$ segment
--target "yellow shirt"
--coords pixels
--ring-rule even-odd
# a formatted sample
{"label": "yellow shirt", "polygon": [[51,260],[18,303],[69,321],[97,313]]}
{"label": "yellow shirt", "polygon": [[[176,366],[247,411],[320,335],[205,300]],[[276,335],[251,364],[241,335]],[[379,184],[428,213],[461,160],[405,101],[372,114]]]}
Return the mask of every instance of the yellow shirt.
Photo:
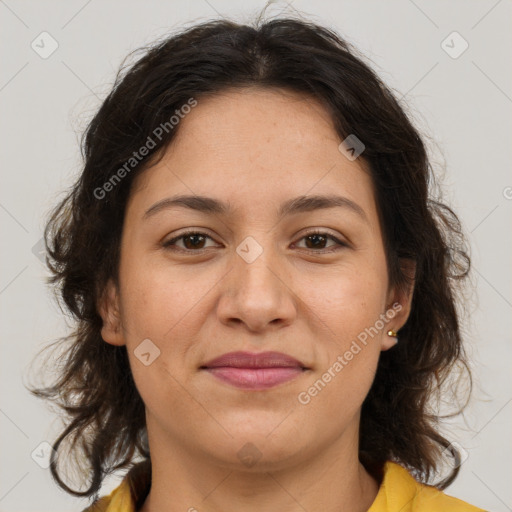
{"label": "yellow shirt", "polygon": [[[471,505],[463,501],[445,494],[434,487],[418,483],[402,466],[392,462],[387,462],[384,467],[384,476],[377,495],[368,512],[485,512],[484,510]],[[136,512],[135,501],[130,491],[128,475],[126,475],[120,485],[112,491],[110,495],[101,497],[97,502],[81,512]],[[138,481],[145,487],[149,481],[147,477]],[[140,492],[144,492],[148,489],[136,489]]]}

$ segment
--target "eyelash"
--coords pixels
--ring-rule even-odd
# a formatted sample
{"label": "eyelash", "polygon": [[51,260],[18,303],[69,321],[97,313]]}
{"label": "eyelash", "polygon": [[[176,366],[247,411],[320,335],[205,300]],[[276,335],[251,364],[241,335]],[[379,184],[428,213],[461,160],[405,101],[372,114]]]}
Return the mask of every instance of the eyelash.
{"label": "eyelash", "polygon": [[[315,235],[320,235],[332,240],[340,246],[322,250],[309,249],[305,249],[308,253],[323,254],[332,253],[344,248],[348,247],[348,245],[327,232],[319,230],[314,230],[307,233],[300,238],[300,240]],[[200,235],[212,240],[214,239],[205,233],[191,230],[183,233],[163,243],[162,245],[165,249],[188,253],[192,253],[201,254],[208,249],[202,249],[194,250],[178,248],[172,248],[172,246],[177,241],[188,236],[195,235]]]}

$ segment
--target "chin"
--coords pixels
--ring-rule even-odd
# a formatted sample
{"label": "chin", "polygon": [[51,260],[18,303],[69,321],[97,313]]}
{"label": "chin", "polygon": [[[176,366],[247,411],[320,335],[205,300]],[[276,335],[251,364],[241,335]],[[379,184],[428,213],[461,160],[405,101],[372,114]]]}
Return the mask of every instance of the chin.
{"label": "chin", "polygon": [[[237,423],[220,422],[233,437],[223,436],[214,445],[210,444],[208,449],[218,461],[232,469],[252,471],[263,471],[284,469],[292,463],[296,463],[300,457],[304,455],[306,450],[313,449],[313,439],[308,440],[295,429],[293,422],[287,423],[290,418],[286,419],[287,412],[280,415],[272,414],[262,414],[258,417],[254,412],[244,415],[238,415]],[[203,441],[211,443],[212,438],[208,437]]]}

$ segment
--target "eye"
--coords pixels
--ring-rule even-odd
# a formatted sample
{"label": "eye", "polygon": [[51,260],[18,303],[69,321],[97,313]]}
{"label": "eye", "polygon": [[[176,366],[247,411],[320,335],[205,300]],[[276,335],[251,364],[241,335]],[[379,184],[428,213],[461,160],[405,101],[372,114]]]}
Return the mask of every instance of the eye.
{"label": "eye", "polygon": [[[313,231],[303,236],[300,240],[306,240],[306,249],[312,252],[326,253],[330,253],[339,250],[343,247],[348,247],[348,245],[340,240],[329,233],[318,230]],[[333,246],[326,251],[324,245],[329,239],[335,242],[334,246]]]}
{"label": "eye", "polygon": [[[204,245],[207,239],[213,240],[212,238],[204,233],[195,231],[188,231],[163,243],[162,245],[164,248],[168,248],[172,250],[176,250],[175,249],[187,252],[200,252],[205,249]],[[175,243],[179,241],[183,241],[184,247],[180,247]]]}
{"label": "eye", "polygon": [[[207,239],[214,240],[210,236],[205,233],[197,231],[188,231],[177,236],[163,243],[162,246],[167,249],[185,252],[195,252],[200,253],[206,249],[205,244]],[[303,236],[300,240],[306,240],[306,245],[305,249],[317,253],[329,253],[334,252],[343,247],[348,247],[348,245],[327,232],[315,230]],[[335,242],[334,246],[327,250],[325,248],[325,243],[329,240]],[[183,246],[179,246],[176,242],[183,242]]]}

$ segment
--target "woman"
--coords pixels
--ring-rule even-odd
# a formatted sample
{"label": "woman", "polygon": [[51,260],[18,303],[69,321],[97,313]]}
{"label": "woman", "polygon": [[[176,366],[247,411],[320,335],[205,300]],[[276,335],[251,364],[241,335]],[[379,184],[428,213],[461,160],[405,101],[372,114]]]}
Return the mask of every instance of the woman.
{"label": "woman", "polygon": [[[50,471],[59,485],[73,495],[93,498],[89,511],[121,512],[262,510],[355,511],[481,511],[442,492],[457,475],[461,459],[457,448],[442,436],[431,405],[454,366],[466,366],[456,307],[458,287],[470,268],[458,219],[451,209],[429,195],[431,172],[423,141],[389,90],[345,41],[324,27],[291,19],[279,19],[251,27],[224,20],[197,25],[148,49],[134,65],[119,74],[116,84],[89,126],[84,139],[85,168],[72,190],[51,216],[46,229],[48,263],[63,300],[77,321],[62,374],[53,386],[32,392],[65,408],[70,423],[54,444]],[[62,442],[70,444],[76,465],[91,481],[88,489],[81,492],[66,485],[57,455]],[[104,476],[120,468],[132,468],[110,496],[98,497]]]}

